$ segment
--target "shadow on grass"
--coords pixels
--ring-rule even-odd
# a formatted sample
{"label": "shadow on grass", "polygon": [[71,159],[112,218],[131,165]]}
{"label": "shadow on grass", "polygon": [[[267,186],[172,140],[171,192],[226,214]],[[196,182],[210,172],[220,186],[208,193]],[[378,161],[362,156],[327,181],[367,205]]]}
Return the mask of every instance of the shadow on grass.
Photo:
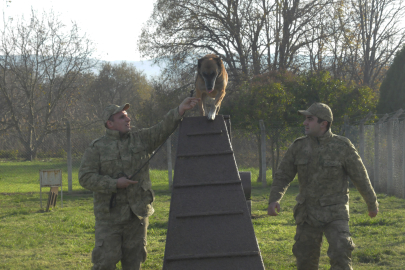
{"label": "shadow on grass", "polygon": [[[5,196],[7,200],[12,201],[12,200],[16,201],[17,199],[18,203],[37,203],[39,204],[41,200],[40,197],[40,193],[38,192],[32,192],[28,193],[14,193],[0,194],[1,195]],[[80,200],[87,199],[93,196],[93,192],[81,191],[77,191],[75,192],[67,193],[63,192],[63,201],[66,202],[72,201],[72,202]],[[48,199],[48,196],[49,192],[43,192],[42,195],[42,202],[46,204]],[[59,202],[61,198],[61,195],[60,190],[58,194],[57,201]],[[16,207],[20,207],[17,204]]]}
{"label": "shadow on grass", "polygon": [[382,258],[382,254],[380,251],[368,249],[364,249],[366,250],[359,251],[354,253],[353,255],[357,258],[359,262],[364,263],[374,263],[372,264],[378,263],[380,262]]}
{"label": "shadow on grass", "polygon": [[157,189],[153,188],[155,195],[155,196],[158,195],[162,195],[169,196],[171,195],[171,191],[165,187],[167,189]]}
{"label": "shadow on grass", "polygon": [[168,226],[168,221],[153,221],[152,223],[151,221],[148,227],[150,229],[163,229],[167,230]]}
{"label": "shadow on grass", "polygon": [[257,214],[252,214],[251,217],[252,220],[257,219],[261,219],[270,217],[266,214],[261,214],[263,215]]}
{"label": "shadow on grass", "polygon": [[371,219],[367,217],[358,218],[353,220],[352,226],[392,226],[396,224],[397,223],[396,221],[387,219],[383,217],[384,218],[379,218]]}

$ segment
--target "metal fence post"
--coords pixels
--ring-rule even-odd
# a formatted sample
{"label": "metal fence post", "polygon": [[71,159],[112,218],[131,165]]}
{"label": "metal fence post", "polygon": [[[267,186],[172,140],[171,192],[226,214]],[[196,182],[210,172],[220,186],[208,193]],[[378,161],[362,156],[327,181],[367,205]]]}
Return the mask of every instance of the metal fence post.
{"label": "metal fence post", "polygon": [[169,136],[166,142],[167,146],[167,156],[168,168],[168,172],[169,188],[172,189],[173,182],[172,181],[172,163],[171,146],[171,136]]}
{"label": "metal fence post", "polygon": [[374,176],[373,183],[372,183],[377,192],[382,192],[382,185],[380,171],[380,145],[381,131],[383,123],[385,122],[388,117],[388,113],[381,118],[379,120],[375,125],[374,130],[375,135],[374,148],[374,156],[375,154],[374,161]]}
{"label": "metal fence post", "polygon": [[392,119],[389,119],[388,123],[387,142],[387,185],[386,187],[388,196],[393,194],[392,188],[393,186],[393,137],[393,123]]}
{"label": "metal fence post", "polygon": [[373,113],[369,112],[364,119],[363,118],[360,122],[359,130],[360,128],[360,138],[359,153],[361,158],[364,164],[365,156],[364,154],[365,150],[365,134],[364,125],[367,120],[373,115],[371,114]]}
{"label": "metal fence post", "polygon": [[398,120],[398,117],[403,113],[403,109],[400,109],[389,119],[388,124],[388,132],[387,145],[388,149],[387,170],[387,194],[390,195],[395,195],[394,184],[394,146],[393,142],[394,130],[394,121]]}
{"label": "metal fence post", "polygon": [[266,187],[267,183],[266,182],[266,134],[265,130],[264,121],[263,120],[259,120],[259,124],[261,132],[261,161],[262,179],[262,186],[265,187]]}
{"label": "metal fence post", "polygon": [[405,198],[405,120],[403,120],[402,123],[402,130],[403,132],[401,133],[402,139],[402,189],[403,187],[402,194],[402,198]]}
{"label": "metal fence post", "polygon": [[68,119],[65,119],[66,123],[67,137],[67,160],[68,178],[68,193],[71,193],[72,191],[72,166],[71,147],[71,132],[70,123]]}
{"label": "metal fence post", "polygon": [[348,132],[349,120],[348,115],[344,115],[344,121],[343,126],[341,130],[341,134],[342,136],[346,136],[347,138],[347,134],[346,133]]}
{"label": "metal fence post", "polygon": [[379,133],[379,121],[375,124],[374,129],[374,170],[373,174],[374,176],[371,182],[375,190],[378,191],[380,190],[379,183],[378,185],[379,177]]}

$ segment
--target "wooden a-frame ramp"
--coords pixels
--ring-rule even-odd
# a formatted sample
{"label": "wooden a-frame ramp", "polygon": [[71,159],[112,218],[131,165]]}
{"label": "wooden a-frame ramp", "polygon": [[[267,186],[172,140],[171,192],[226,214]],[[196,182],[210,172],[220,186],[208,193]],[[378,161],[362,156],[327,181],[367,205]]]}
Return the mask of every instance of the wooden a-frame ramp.
{"label": "wooden a-frame ramp", "polygon": [[192,117],[184,118],[180,125],[178,144],[167,234],[163,270],[237,270],[256,270],[264,269],[263,263],[251,220],[230,140],[230,125],[229,118],[218,114],[214,121],[208,121],[206,117]]}

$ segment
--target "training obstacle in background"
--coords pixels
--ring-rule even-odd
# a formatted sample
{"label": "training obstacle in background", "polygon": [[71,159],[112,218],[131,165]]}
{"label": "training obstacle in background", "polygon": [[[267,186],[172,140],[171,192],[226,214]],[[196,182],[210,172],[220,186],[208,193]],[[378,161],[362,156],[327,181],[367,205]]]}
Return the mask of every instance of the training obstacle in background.
{"label": "training obstacle in background", "polygon": [[[250,209],[250,172],[239,172],[234,157],[231,142],[230,121],[229,116],[218,115],[214,121],[210,121],[205,117],[192,117],[184,118],[180,125],[177,154],[175,168],[163,267],[164,270],[208,269],[215,270],[253,269],[257,270],[264,269],[263,263],[251,220]],[[241,176],[245,180],[242,188]]]}

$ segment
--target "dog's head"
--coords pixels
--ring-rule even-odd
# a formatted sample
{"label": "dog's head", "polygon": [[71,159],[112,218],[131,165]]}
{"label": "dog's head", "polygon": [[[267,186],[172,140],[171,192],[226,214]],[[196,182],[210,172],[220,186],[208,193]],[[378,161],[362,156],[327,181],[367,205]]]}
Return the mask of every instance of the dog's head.
{"label": "dog's head", "polygon": [[215,82],[218,76],[220,75],[223,65],[221,58],[213,54],[209,54],[211,55],[207,55],[200,59],[198,59],[198,74],[204,79],[206,87],[207,92],[209,93],[213,91],[215,86]]}

